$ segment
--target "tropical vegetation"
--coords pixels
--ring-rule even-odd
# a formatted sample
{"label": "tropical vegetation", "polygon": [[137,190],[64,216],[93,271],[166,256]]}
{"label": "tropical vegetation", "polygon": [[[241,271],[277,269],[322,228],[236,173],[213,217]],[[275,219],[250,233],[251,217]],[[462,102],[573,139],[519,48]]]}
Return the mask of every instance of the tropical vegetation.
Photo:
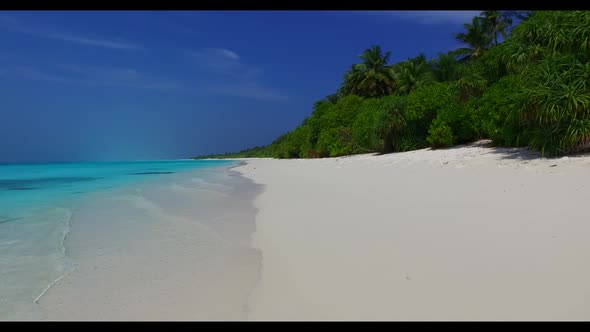
{"label": "tropical vegetation", "polygon": [[486,138],[498,146],[527,147],[538,151],[544,156],[555,156],[590,150],[590,11],[539,11],[525,12],[503,11],[485,11],[464,26],[464,30],[453,35],[464,47],[428,59],[422,54],[402,62],[390,64],[391,52],[385,52],[378,46],[368,47],[360,57],[360,61],[347,71],[337,92],[315,103],[312,114],[295,129],[281,136],[269,145],[223,155],[202,156],[231,158],[238,157],[310,158],[331,157],[370,152],[386,153],[424,148],[442,148]]}

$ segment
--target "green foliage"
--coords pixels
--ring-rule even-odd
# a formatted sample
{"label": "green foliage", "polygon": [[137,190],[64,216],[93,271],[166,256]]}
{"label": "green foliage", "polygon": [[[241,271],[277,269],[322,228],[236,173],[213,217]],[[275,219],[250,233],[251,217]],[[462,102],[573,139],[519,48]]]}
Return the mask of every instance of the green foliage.
{"label": "green foliage", "polygon": [[448,83],[435,83],[429,86],[421,88],[409,94],[407,101],[406,117],[411,134],[415,137],[422,137],[425,139],[428,134],[428,129],[433,120],[437,117],[438,111],[448,107],[452,107],[458,103],[455,94],[455,90],[452,84]]}
{"label": "green foliage", "polygon": [[344,155],[357,152],[358,148],[351,141],[347,139],[350,135],[350,128],[355,119],[360,107],[363,102],[363,98],[353,95],[338,98],[334,103],[327,100],[321,101],[315,104],[314,111],[311,116],[303,121],[302,125],[292,131],[271,144],[272,156],[276,158],[305,158],[326,157]]}
{"label": "green foliage", "polygon": [[458,79],[458,68],[459,64],[453,51],[448,53],[439,53],[436,60],[431,61],[431,65],[434,76],[436,80],[440,82],[447,81],[452,81]]}
{"label": "green foliage", "polygon": [[396,151],[402,152],[416,150],[425,147],[423,140],[419,138],[412,136],[407,135],[409,136],[403,136],[399,138],[396,142]]}
{"label": "green foliage", "polygon": [[453,143],[465,143],[473,140],[478,136],[476,135],[477,129],[477,124],[474,122],[475,116],[473,108],[469,107],[469,104],[463,105],[457,102],[448,105],[440,110],[439,111],[436,118],[432,123],[443,123],[451,128],[453,135]]}
{"label": "green foliage", "polygon": [[465,55],[465,59],[475,59],[483,55],[486,50],[490,48],[492,40],[490,27],[482,17],[473,17],[471,24],[468,23],[464,24],[465,32],[457,33],[454,34],[455,39],[467,45],[467,47],[458,50],[461,54]]}
{"label": "green foliage", "polygon": [[406,95],[420,87],[425,86],[435,81],[435,76],[424,55],[421,55],[417,57],[401,63],[394,67],[395,77],[397,84],[396,93],[402,95]]}
{"label": "green foliage", "polygon": [[501,60],[506,72],[510,74],[516,74],[521,72],[529,66],[544,58],[552,53],[546,48],[540,45],[536,44],[519,43],[514,40],[511,40],[503,44],[505,51]]}
{"label": "green foliage", "polygon": [[352,126],[352,139],[362,148],[368,151],[379,151],[381,144],[381,134],[377,127],[379,119],[385,111],[384,108],[384,99],[372,98],[364,101],[359,110],[359,112]]}
{"label": "green foliage", "polygon": [[385,153],[402,150],[403,146],[401,145],[404,135],[408,135],[406,114],[407,104],[407,97],[387,97],[384,101],[384,107],[382,112],[377,115],[375,126],[378,133],[380,134],[382,146],[380,152]]}
{"label": "green foliage", "polygon": [[[590,11],[539,11],[531,12],[485,11],[466,25],[464,31],[454,36],[467,46],[447,53],[440,53],[436,59],[428,61],[423,55],[393,65],[389,64],[390,52],[383,53],[378,46],[370,47],[360,56],[362,62],[352,66],[345,76],[339,91],[316,103],[310,116],[298,127],[277,139],[270,145],[241,151],[237,153],[203,157],[255,157],[302,158],[331,157],[357,153],[405,151],[431,146],[435,148],[447,147],[481,138],[491,138],[495,144],[509,146],[527,146],[548,155],[566,154],[590,148]],[[511,30],[512,18],[517,18],[522,22]],[[458,61],[457,55],[466,55]]]}
{"label": "green foliage", "polygon": [[529,45],[538,45],[554,52],[567,53],[578,53],[587,52],[590,48],[590,11],[537,11],[521,24],[513,29],[512,35],[516,42]]}
{"label": "green foliage", "polygon": [[393,93],[395,86],[395,77],[393,69],[388,63],[391,51],[383,54],[379,46],[373,46],[359,56],[364,62],[352,66],[350,71],[346,73],[340,92],[342,95],[353,94],[365,97],[379,97],[388,95]]}
{"label": "green foliage", "polygon": [[436,83],[431,86],[420,89],[408,96],[407,115],[408,123],[414,137],[425,137],[427,142],[436,147],[449,146],[457,142],[465,142],[474,139],[477,135],[476,125],[474,122],[475,116],[472,108],[460,103],[458,96],[459,92],[456,84],[448,83]]}
{"label": "green foliage", "polygon": [[590,134],[590,63],[584,63],[578,60],[575,55],[556,55],[545,59],[535,66],[530,66],[523,74],[523,86],[518,93],[517,97],[520,102],[517,109],[518,119],[525,129],[529,138],[529,144],[532,148],[540,150],[542,154],[557,155],[576,151],[581,143],[587,140]]}
{"label": "green foliage", "polygon": [[503,77],[507,75],[509,71],[507,67],[507,63],[506,59],[512,52],[509,45],[514,44],[509,40],[489,49],[485,54],[483,54],[479,60],[471,64],[471,70],[477,75],[484,79],[488,86],[493,84]]}
{"label": "green foliage", "polygon": [[354,141],[360,149],[367,152],[374,151],[385,153],[396,151],[397,140],[403,135],[406,127],[405,112],[406,98],[398,96],[388,96],[388,97],[377,99],[367,99],[363,103],[352,126],[352,137]]}
{"label": "green foliage", "polygon": [[316,144],[323,125],[321,120],[323,116],[335,103],[333,104],[329,102],[323,101],[315,104],[314,106],[314,110],[311,116],[307,118],[302,122],[310,128],[309,144],[312,149]]}
{"label": "green foliage", "polygon": [[497,45],[498,43],[498,35],[502,35],[505,39],[507,35],[507,30],[509,29],[513,22],[511,13],[504,11],[495,10],[493,11],[483,11],[482,16],[484,20],[484,24],[487,25],[487,29],[490,33],[494,40],[494,44]]}
{"label": "green foliage", "polygon": [[349,127],[353,122],[358,112],[360,107],[363,102],[363,98],[354,95],[350,95],[339,99],[338,102],[324,112],[321,117],[322,128],[330,128]]}
{"label": "green foliage", "polygon": [[455,140],[451,127],[447,125],[444,121],[437,118],[431,125],[428,131],[427,141],[435,148],[448,147],[452,146],[454,144]]}
{"label": "green foliage", "polygon": [[353,145],[345,141],[343,133],[347,128],[330,128],[326,130],[323,130],[319,136],[318,141],[316,147],[317,154],[321,157],[334,157],[351,154],[355,152],[355,149]]}
{"label": "green foliage", "polygon": [[460,77],[455,85],[458,89],[459,97],[464,102],[471,98],[475,98],[479,97],[488,86],[488,80],[484,77],[482,67],[479,63],[474,63],[460,67],[459,72]]}
{"label": "green foliage", "polygon": [[477,102],[476,108],[478,113],[481,114],[481,127],[483,135],[491,139],[496,144],[500,145],[504,144],[511,145],[512,137],[505,129],[508,115],[515,110],[517,103],[517,92],[520,86],[521,77],[515,75],[511,75],[503,78],[495,84],[490,87]]}

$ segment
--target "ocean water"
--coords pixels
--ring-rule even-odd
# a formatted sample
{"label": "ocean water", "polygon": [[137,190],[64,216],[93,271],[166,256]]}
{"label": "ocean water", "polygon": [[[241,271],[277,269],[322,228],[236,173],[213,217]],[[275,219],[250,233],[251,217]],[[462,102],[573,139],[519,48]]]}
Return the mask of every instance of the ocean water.
{"label": "ocean water", "polygon": [[[196,257],[202,255],[210,257],[201,261],[216,264],[222,254],[213,255],[211,247],[202,246],[203,250],[198,245],[216,242],[218,238],[232,244],[231,248],[247,248],[248,236],[253,230],[253,209],[246,211],[256,188],[230,169],[238,163],[234,161],[204,161],[183,160],[179,161],[157,161],[35,164],[0,164],[0,320],[32,320],[47,318],[48,314],[38,303],[48,290],[70,275],[77,276],[86,283],[79,287],[91,288],[95,287],[88,279],[97,272],[83,272],[92,260],[94,271],[104,265],[105,281],[121,271],[107,266],[120,257],[132,257],[131,264],[140,260],[141,254],[160,244],[156,241],[170,233],[166,225],[187,225],[186,233],[202,234],[195,247],[178,247],[167,254],[181,256],[190,248]],[[114,250],[135,252],[135,256],[113,255]],[[97,257],[106,257],[108,250],[112,252],[108,261],[99,262]],[[246,223],[241,221],[246,214],[252,219]],[[75,294],[81,294],[81,289],[74,289]],[[80,304],[72,303],[73,309]],[[215,279],[214,271],[209,274]]]}

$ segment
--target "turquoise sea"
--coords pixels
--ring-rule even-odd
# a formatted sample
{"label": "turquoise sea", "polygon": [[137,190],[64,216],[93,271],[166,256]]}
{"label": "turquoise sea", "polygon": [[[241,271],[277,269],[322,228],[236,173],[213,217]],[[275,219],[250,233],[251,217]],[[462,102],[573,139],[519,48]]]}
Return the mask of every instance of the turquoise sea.
{"label": "turquoise sea", "polygon": [[[74,163],[24,164],[0,164],[0,319],[35,319],[35,304],[51,285],[72,270],[76,263],[67,253],[67,238],[72,224],[72,215],[94,195],[101,194],[105,197],[119,192],[134,190],[139,192],[141,188],[155,183],[171,185],[180,181],[194,180],[192,189],[215,182],[215,177],[220,178],[221,171],[226,171],[238,162],[232,161],[212,161],[176,160],[174,161],[153,161]],[[92,223],[104,223],[105,227],[117,228],[87,210],[86,215],[94,215],[96,220],[92,219]],[[162,195],[162,202],[173,196],[170,192]],[[180,201],[174,198],[167,205]],[[93,234],[85,234],[90,238]],[[157,204],[157,199],[152,199]]]}

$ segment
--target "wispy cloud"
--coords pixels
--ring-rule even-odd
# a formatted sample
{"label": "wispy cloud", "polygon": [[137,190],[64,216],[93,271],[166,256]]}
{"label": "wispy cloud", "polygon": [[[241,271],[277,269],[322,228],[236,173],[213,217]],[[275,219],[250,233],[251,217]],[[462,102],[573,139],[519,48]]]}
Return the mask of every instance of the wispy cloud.
{"label": "wispy cloud", "polygon": [[85,37],[65,34],[61,33],[39,33],[35,32],[39,37],[43,37],[48,38],[65,41],[84,45],[101,47],[106,48],[126,50],[139,50],[143,48],[138,45],[124,41],[118,41],[97,39],[93,39]]}
{"label": "wispy cloud", "polygon": [[192,59],[196,66],[203,70],[212,71],[237,78],[246,78],[256,76],[261,74],[260,70],[254,67],[244,64],[237,53],[231,50],[222,48],[207,48],[197,51],[186,51],[186,53],[190,59]]}
{"label": "wispy cloud", "polygon": [[230,50],[221,48],[222,49],[216,48],[211,48],[207,50],[222,57],[236,61],[240,59],[239,58],[238,54]]}
{"label": "wispy cloud", "polygon": [[139,45],[127,41],[121,40],[112,40],[101,38],[84,36],[75,34],[60,32],[46,28],[35,27],[25,24],[21,21],[13,17],[5,15],[0,15],[0,28],[2,28],[40,38],[51,39],[63,41],[81,45],[123,50],[139,50],[143,48]]}
{"label": "wispy cloud", "polygon": [[7,78],[23,79],[28,80],[88,85],[93,86],[107,86],[146,89],[165,91],[177,90],[182,86],[174,81],[156,79],[142,74],[131,68],[118,68],[106,67],[84,66],[68,64],[61,64],[51,68],[40,69],[34,66],[14,66],[0,69],[0,76]]}
{"label": "wispy cloud", "polygon": [[380,16],[384,18],[397,19],[402,19],[416,22],[417,23],[426,25],[449,24],[461,24],[470,22],[474,16],[478,16],[482,11],[470,11],[464,10],[466,11],[371,11],[361,12],[373,15]]}
{"label": "wispy cloud", "polygon": [[186,55],[192,60],[197,68],[205,72],[208,76],[212,77],[211,82],[207,83],[206,90],[212,93],[220,94],[230,96],[270,101],[283,101],[288,99],[287,95],[265,85],[260,82],[263,71],[259,68],[255,66],[246,64],[238,53],[229,49],[223,48],[206,48],[196,51],[185,51]]}
{"label": "wispy cloud", "polygon": [[288,96],[270,88],[259,85],[256,83],[238,83],[234,84],[213,84],[208,87],[208,92],[230,96],[256,99],[270,101],[284,101],[288,100]]}

